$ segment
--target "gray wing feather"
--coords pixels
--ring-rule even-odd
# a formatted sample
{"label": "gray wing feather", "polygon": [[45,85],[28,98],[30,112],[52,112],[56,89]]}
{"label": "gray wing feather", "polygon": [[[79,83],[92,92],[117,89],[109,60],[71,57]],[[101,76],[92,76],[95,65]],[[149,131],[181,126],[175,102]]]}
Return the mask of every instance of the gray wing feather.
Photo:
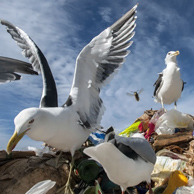
{"label": "gray wing feather", "polygon": [[15,72],[19,73],[35,75],[38,75],[38,73],[32,69],[32,65],[23,61],[18,60],[10,58],[0,56],[0,83],[8,82],[9,81],[20,80],[21,76],[21,75],[15,73]]}
{"label": "gray wing feather", "polygon": [[154,96],[156,96],[156,93],[158,89],[159,89],[161,84],[162,84],[162,80],[163,74],[161,73],[159,73],[159,77],[158,78],[154,84],[155,88],[154,92]]}
{"label": "gray wing feather", "polygon": [[154,151],[151,146],[147,140],[137,137],[130,137],[128,138],[119,136],[115,136],[116,141],[119,143],[121,143],[131,148],[132,149],[139,155],[144,159],[149,162],[155,164],[156,160],[156,156]]}
{"label": "gray wing feather", "polygon": [[7,27],[7,31],[12,37],[16,42],[18,46],[22,49],[22,53],[25,57],[29,59],[29,60],[32,64],[33,69],[37,71],[41,71],[42,75],[43,83],[43,88],[42,97],[40,103],[40,107],[57,107],[58,105],[58,99],[56,85],[51,71],[47,61],[44,55],[37,45],[34,42],[25,32],[11,23],[5,20],[0,20],[1,24],[6,26]]}

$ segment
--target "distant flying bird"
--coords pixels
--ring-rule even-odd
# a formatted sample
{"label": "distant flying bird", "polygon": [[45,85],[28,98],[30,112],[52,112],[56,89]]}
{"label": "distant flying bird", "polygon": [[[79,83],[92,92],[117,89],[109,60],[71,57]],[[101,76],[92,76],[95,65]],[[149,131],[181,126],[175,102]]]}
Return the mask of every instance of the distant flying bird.
{"label": "distant flying bird", "polygon": [[154,84],[155,88],[154,93],[155,100],[156,102],[160,102],[162,104],[162,108],[164,108],[164,104],[169,104],[167,105],[174,103],[175,108],[175,110],[177,105],[177,101],[181,96],[181,94],[183,90],[185,82],[181,79],[180,70],[179,66],[178,68],[176,57],[180,54],[179,51],[171,51],[167,53],[165,60],[166,68],[160,73],[158,78]]}
{"label": "distant flying bird", "polygon": [[[66,103],[61,107],[53,107],[29,108],[22,111],[17,115],[14,121],[15,125],[15,131],[7,146],[7,152],[10,153],[25,134],[26,134],[31,138],[38,141],[42,141],[51,146],[65,152],[71,152],[72,158],[71,167],[73,167],[74,159],[73,157],[76,149],[80,148],[87,139],[90,133],[100,127],[100,123],[104,110],[103,103],[99,95],[102,87],[113,72],[119,68],[123,63],[125,58],[129,53],[128,49],[132,43],[131,39],[135,34],[134,30],[136,26],[136,11],[137,5],[136,5],[116,22],[97,36],[87,45],[83,49],[77,57],[74,77],[70,93]],[[32,64],[36,69],[40,69],[47,62],[41,51],[25,32],[12,24],[3,20],[0,22],[7,26],[7,30],[22,49],[25,56],[30,58]],[[69,177],[66,186],[67,193],[71,193],[70,186],[69,187],[70,176]],[[44,97],[48,97],[43,90]],[[72,168],[71,169],[69,175],[71,174]],[[29,52],[31,56],[28,56]]]}
{"label": "distant flying bird", "polygon": [[124,137],[118,136],[113,133],[109,133],[107,138],[107,142],[101,143],[94,147],[94,146],[84,149],[84,153],[91,157],[94,160],[100,163],[105,171],[110,180],[121,187],[122,194],[126,191],[128,187],[133,187],[144,181],[148,182],[149,188],[149,193],[153,193],[151,186],[151,174],[153,170],[156,160],[156,155],[148,141],[141,137],[136,136],[132,137]]}
{"label": "distant flying bird", "polygon": [[133,92],[134,93],[127,93],[127,95],[132,96],[134,96],[137,102],[138,101],[140,100],[139,95],[143,90],[143,87],[141,90]]}
{"label": "distant flying bird", "polygon": [[26,62],[10,58],[0,56],[0,83],[3,83],[12,81],[19,80],[21,79],[21,75],[17,74],[20,73],[25,74],[38,75],[38,73],[37,72],[33,70],[32,65]]}

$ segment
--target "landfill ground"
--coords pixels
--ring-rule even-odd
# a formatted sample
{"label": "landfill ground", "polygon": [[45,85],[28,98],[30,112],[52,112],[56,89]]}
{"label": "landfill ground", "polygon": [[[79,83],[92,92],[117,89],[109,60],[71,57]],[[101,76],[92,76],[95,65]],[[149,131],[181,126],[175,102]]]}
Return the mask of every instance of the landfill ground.
{"label": "landfill ground", "polygon": [[[69,172],[69,163],[71,160],[71,155],[68,153],[63,153],[56,167],[55,159],[56,161],[56,155],[45,153],[41,157],[36,155],[35,151],[13,151],[9,157],[4,149],[0,153],[0,193],[5,194],[24,194],[37,183],[44,180],[51,180],[56,182],[55,186],[46,193],[53,194],[66,183]],[[188,188],[193,184],[194,172],[194,142],[193,129],[187,128],[181,128],[172,134],[162,134],[158,135],[154,130],[147,139],[150,142],[157,156],[157,160],[152,175],[152,187],[155,194],[164,193],[169,193],[172,191],[164,192],[168,187],[173,188],[184,186]],[[79,176],[79,171],[78,164],[82,161],[87,158],[80,149],[75,156],[77,163],[71,177],[71,186],[74,190],[75,194],[81,193],[79,187],[87,188],[89,186],[95,186],[95,180],[99,180],[100,185],[103,179],[101,174],[96,173],[90,183],[84,183],[83,179]],[[143,115],[136,120],[140,121],[143,127],[140,129],[145,133],[148,127],[150,121],[156,111],[148,110],[150,111],[145,111]],[[146,183],[142,183],[135,188],[129,188],[131,193],[147,193],[148,188]],[[112,189],[104,190],[103,184],[101,188],[104,194],[113,193],[121,193],[119,187],[112,186]],[[92,142],[88,142],[83,146],[90,146]],[[176,183],[171,180],[171,176],[174,176],[173,180],[177,180]],[[193,120],[193,116],[188,115]],[[56,151],[57,156],[60,153]]]}

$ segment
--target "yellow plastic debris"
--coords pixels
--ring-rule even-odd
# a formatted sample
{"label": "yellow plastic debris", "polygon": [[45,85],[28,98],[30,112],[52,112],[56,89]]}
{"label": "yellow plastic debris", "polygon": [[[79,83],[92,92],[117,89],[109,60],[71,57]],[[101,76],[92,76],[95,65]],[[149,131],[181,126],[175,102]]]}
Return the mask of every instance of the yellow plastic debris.
{"label": "yellow plastic debris", "polygon": [[164,191],[163,194],[172,194],[175,190],[177,188],[182,186],[186,186],[188,185],[188,181],[187,177],[180,171],[178,170],[173,172],[172,172],[169,178],[168,185]]}
{"label": "yellow plastic debris", "polygon": [[129,137],[131,133],[133,133],[137,132],[139,124],[142,122],[140,121],[136,121],[138,122],[135,122],[123,131],[119,133],[120,136]]}

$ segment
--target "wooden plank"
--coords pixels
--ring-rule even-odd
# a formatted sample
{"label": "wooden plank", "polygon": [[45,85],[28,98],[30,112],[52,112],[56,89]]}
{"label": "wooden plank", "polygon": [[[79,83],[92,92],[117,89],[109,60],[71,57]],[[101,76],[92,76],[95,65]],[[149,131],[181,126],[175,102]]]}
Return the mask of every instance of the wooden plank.
{"label": "wooden plank", "polygon": [[156,136],[153,144],[153,148],[155,151],[156,152],[161,149],[167,146],[172,145],[180,145],[180,144],[189,142],[194,139],[193,134],[192,136],[192,131],[188,131],[190,132],[180,132],[170,135],[160,135]]}

